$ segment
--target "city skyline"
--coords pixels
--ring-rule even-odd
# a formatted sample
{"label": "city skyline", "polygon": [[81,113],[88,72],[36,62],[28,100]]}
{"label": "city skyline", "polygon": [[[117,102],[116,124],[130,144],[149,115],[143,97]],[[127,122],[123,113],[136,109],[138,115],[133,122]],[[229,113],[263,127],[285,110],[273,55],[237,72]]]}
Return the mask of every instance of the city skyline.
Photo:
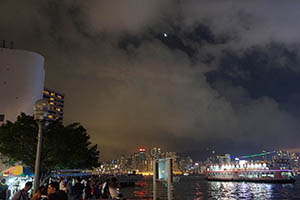
{"label": "city skyline", "polygon": [[101,166],[93,170],[95,174],[132,174],[136,173],[148,176],[152,175],[154,159],[159,160],[172,159],[173,173],[177,175],[205,174],[209,166],[218,166],[223,167],[240,163],[247,163],[253,168],[255,165],[257,168],[262,167],[263,163],[267,164],[281,162],[288,162],[291,168],[295,173],[299,173],[300,165],[299,154],[292,152],[279,150],[270,152],[265,151],[261,153],[249,155],[232,155],[228,153],[221,155],[214,152],[208,157],[203,160],[192,159],[189,155],[181,155],[177,152],[168,152],[158,147],[153,147],[149,149],[140,148],[128,155],[122,155],[121,157],[111,160],[101,161]]}
{"label": "city skyline", "polygon": [[71,0],[61,1],[45,1],[31,0],[24,2],[13,0],[4,0],[0,8],[0,23],[4,29],[0,32],[0,40],[13,41],[14,48],[37,52],[45,58],[45,87],[63,92],[66,96],[64,103],[63,118],[65,124],[80,122],[87,129],[93,144],[97,143],[103,160],[127,154],[142,146],[147,149],[154,146],[158,146],[171,152],[179,152],[189,155],[193,158],[204,157],[213,150],[224,154],[228,152],[238,155],[281,149],[300,152],[299,135],[300,123],[300,57],[298,9],[300,2],[264,1],[239,1],[235,0],[226,2],[189,0],[185,1],[133,0],[117,2],[107,0],[99,1],[79,2]]}

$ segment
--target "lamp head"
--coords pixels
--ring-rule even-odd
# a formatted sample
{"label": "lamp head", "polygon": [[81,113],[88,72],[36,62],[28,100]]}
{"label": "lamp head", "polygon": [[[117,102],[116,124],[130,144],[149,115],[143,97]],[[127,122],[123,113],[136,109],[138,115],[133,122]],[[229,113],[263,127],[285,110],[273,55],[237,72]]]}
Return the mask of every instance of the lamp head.
{"label": "lamp head", "polygon": [[34,119],[40,121],[42,121],[47,115],[50,108],[49,104],[47,100],[42,99],[37,101],[36,102],[34,105]]}

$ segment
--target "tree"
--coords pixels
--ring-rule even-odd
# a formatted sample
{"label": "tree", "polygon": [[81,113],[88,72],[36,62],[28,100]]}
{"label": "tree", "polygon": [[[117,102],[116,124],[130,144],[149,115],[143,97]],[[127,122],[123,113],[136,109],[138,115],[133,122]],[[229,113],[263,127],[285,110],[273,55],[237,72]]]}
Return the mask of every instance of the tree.
{"label": "tree", "polygon": [[[43,142],[41,158],[41,180],[47,176],[52,170],[67,169],[89,169],[99,166],[99,152],[97,149],[97,145],[92,145],[86,130],[83,126],[78,123],[74,123],[66,126],[59,122],[52,122],[43,128]],[[34,169],[36,153],[37,142],[38,126],[33,117],[22,113],[14,123],[8,121],[0,126],[0,153],[6,162],[19,162]]]}

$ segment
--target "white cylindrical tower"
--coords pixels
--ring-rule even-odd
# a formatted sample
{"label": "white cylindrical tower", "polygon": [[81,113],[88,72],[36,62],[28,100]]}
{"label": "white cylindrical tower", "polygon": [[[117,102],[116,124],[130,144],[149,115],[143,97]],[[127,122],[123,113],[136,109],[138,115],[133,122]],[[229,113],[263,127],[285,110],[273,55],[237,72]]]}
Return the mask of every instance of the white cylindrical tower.
{"label": "white cylindrical tower", "polygon": [[44,86],[45,73],[44,66],[44,57],[37,53],[21,50],[12,49],[4,48],[0,48],[0,114],[5,114],[5,120],[15,121],[18,115],[20,115],[22,111],[27,114],[33,114],[33,106],[36,101],[42,98],[42,94]]}

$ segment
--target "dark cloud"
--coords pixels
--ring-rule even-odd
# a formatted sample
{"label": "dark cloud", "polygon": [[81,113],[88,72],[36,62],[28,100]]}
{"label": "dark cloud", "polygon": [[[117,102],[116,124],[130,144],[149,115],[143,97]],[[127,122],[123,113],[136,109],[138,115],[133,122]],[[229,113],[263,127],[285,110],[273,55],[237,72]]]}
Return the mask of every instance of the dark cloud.
{"label": "dark cloud", "polygon": [[234,43],[232,47],[239,48],[246,48],[253,45],[260,45],[269,43],[273,41],[288,43],[293,43],[299,39],[298,16],[297,9],[300,3],[296,1],[291,1],[284,3],[279,0],[271,1],[273,0],[259,1],[258,0],[252,1],[240,1],[236,0],[219,2],[220,1],[210,1],[204,0],[202,1],[192,0],[182,1],[180,5],[184,14],[184,24],[188,27],[192,27],[200,23],[208,24],[216,35],[230,35],[230,37],[234,38]]}
{"label": "dark cloud", "polygon": [[275,99],[278,103],[286,103],[293,96],[300,93],[298,85],[300,84],[300,75],[298,71],[300,62],[296,52],[298,52],[298,48],[289,48],[288,46],[275,44],[272,43],[264,46],[255,46],[248,49],[245,53],[241,55],[235,52],[226,52],[221,59],[218,70],[211,71],[206,74],[209,82],[213,84],[217,81],[222,80],[230,81],[237,86],[243,86],[249,93],[252,98],[259,98],[263,96],[268,96]]}
{"label": "dark cloud", "polygon": [[[160,146],[164,149],[192,154],[196,158],[204,155],[207,148],[214,148],[220,153],[230,152],[235,153],[277,148],[297,148],[296,138],[299,131],[299,119],[292,109],[298,106],[296,99],[300,92],[294,85],[298,83],[299,49],[297,43],[299,39],[297,1],[282,4],[281,1],[250,2],[230,1],[225,2],[186,0],[182,1],[134,0],[124,2],[107,0],[99,1],[44,1],[32,0],[24,2],[5,0],[0,9],[1,38],[15,41],[16,47],[40,52],[46,59],[46,86],[66,93],[65,123],[79,121],[85,125],[92,137],[94,143],[98,143],[104,159],[133,151],[140,147]],[[278,100],[287,96],[285,102]],[[167,33],[169,37],[164,37],[162,33]]]}

